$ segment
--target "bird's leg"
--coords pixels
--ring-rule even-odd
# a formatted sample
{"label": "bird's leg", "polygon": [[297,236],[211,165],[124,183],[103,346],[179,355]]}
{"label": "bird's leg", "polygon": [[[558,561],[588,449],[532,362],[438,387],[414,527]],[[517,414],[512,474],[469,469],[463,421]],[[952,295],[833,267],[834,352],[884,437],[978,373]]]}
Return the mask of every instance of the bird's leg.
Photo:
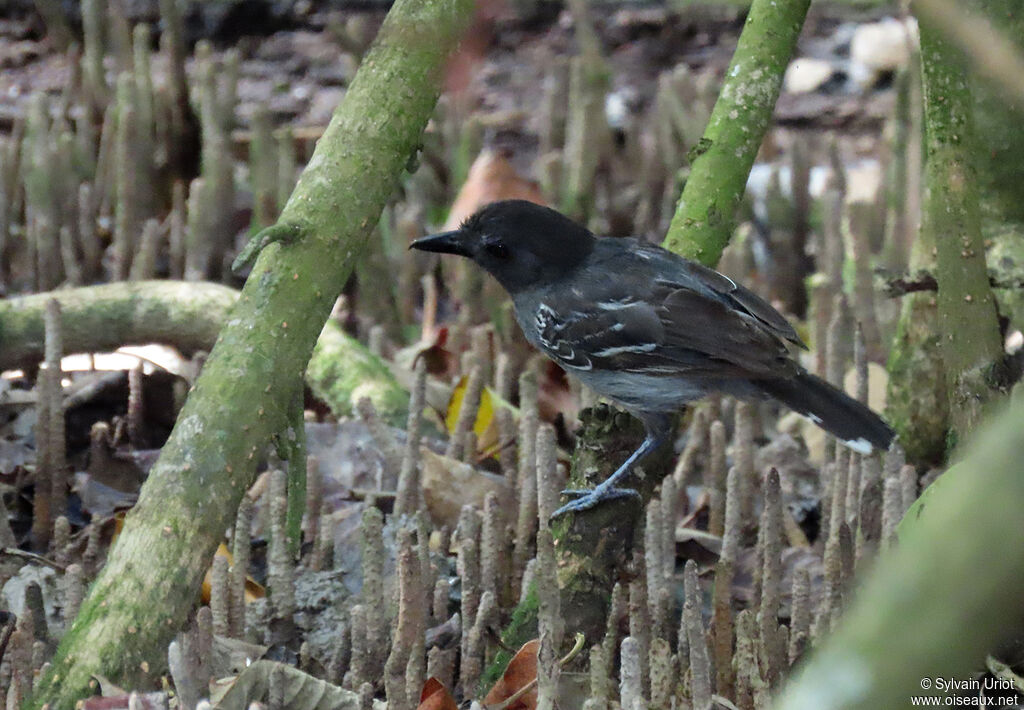
{"label": "bird's leg", "polygon": [[628,474],[634,465],[654,451],[665,441],[667,435],[664,429],[660,427],[656,429],[648,427],[646,437],[639,447],[603,482],[591,490],[563,490],[563,495],[580,496],[562,506],[551,515],[553,519],[570,512],[580,512],[594,507],[603,501],[626,497],[639,499],[640,495],[636,490],[614,487],[618,482]]}

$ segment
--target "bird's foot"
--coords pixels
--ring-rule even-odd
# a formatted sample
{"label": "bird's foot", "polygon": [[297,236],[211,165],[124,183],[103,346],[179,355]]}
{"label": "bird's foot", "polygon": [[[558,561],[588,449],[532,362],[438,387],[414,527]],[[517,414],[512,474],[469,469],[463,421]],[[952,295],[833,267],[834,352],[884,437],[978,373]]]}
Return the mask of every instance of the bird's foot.
{"label": "bird's foot", "polygon": [[610,487],[606,488],[599,487],[589,490],[563,490],[561,494],[576,498],[559,508],[551,516],[552,520],[571,512],[576,513],[591,509],[604,502],[624,498],[640,500],[641,496],[636,490]]}

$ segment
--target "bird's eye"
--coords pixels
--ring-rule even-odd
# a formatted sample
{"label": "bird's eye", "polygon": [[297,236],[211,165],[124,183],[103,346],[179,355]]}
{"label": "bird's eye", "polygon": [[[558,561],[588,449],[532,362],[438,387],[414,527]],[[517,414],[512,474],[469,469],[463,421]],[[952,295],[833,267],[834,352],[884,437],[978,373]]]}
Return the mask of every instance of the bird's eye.
{"label": "bird's eye", "polygon": [[501,240],[486,240],[483,245],[486,252],[492,257],[503,260],[507,259],[510,254],[506,245]]}

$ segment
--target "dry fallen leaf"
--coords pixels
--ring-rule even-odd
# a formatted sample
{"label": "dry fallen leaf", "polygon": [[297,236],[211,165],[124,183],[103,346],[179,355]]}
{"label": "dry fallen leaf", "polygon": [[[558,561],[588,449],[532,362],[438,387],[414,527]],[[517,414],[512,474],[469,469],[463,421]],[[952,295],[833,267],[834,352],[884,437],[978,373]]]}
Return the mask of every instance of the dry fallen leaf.
{"label": "dry fallen leaf", "polygon": [[[488,707],[505,701],[525,686],[536,680],[537,674],[537,655],[539,648],[539,640],[535,639],[524,644],[509,663],[504,674],[491,689],[483,700],[483,704]],[[535,687],[525,693],[504,710],[535,710],[537,702],[537,692]]]}
{"label": "dry fallen leaf", "polygon": [[[451,398],[446,409],[445,424],[450,435],[454,433],[460,415],[468,384],[468,376],[463,375],[459,380],[452,392]],[[473,430],[479,440],[486,433],[493,422],[493,405],[489,388],[484,387],[481,393],[476,417],[474,421]]]}
{"label": "dry fallen leaf", "polygon": [[446,687],[436,677],[431,677],[425,682],[422,690],[419,704],[417,710],[458,710],[458,706],[453,697]]}
{"label": "dry fallen leaf", "polygon": [[424,329],[424,334],[420,341],[403,349],[396,354],[395,359],[400,362],[411,371],[415,369],[417,359],[423,359],[428,374],[438,377],[447,378],[452,374],[456,365],[456,356],[446,346],[448,338],[448,327],[440,327],[433,329]]}
{"label": "dry fallen leaf", "polygon": [[253,699],[266,697],[271,684],[271,674],[277,674],[276,685],[283,693],[285,707],[295,710],[356,710],[360,707],[358,694],[314,677],[288,665],[268,660],[261,660],[253,663],[238,676],[212,682],[210,698],[216,710],[245,710]]}
{"label": "dry fallen leaf", "polygon": [[[482,391],[479,405],[473,429],[477,439],[477,453],[482,454],[495,451],[499,443],[499,435],[495,413],[498,407],[510,408],[515,413],[515,408],[496,394],[490,387],[484,387]],[[449,434],[453,434],[457,424],[468,383],[468,377],[463,376],[452,390],[452,394],[446,409],[445,424]]]}
{"label": "dry fallen leaf", "polygon": [[543,364],[538,381],[538,409],[540,418],[547,422],[555,422],[560,414],[568,427],[572,427],[578,416],[579,404],[577,397],[571,390],[565,372],[553,362],[549,360]]}
{"label": "dry fallen leaf", "polygon": [[463,504],[481,507],[487,494],[493,491],[498,495],[500,505],[508,509],[514,502],[510,484],[504,477],[481,471],[470,465],[435,453],[424,447],[421,451],[423,472],[422,479],[423,496],[429,512],[436,525],[447,525],[454,528]]}
{"label": "dry fallen leaf", "polygon": [[472,82],[473,77],[484,63],[486,53],[492,39],[494,22],[504,5],[503,0],[484,0],[477,4],[472,23],[459,46],[447,63],[444,80],[445,92],[450,94],[458,101],[468,101],[467,94]]}
{"label": "dry fallen leaf", "polygon": [[484,148],[474,161],[444,224],[443,231],[455,229],[468,217],[474,213],[481,207],[491,202],[509,199],[521,199],[543,205],[547,204],[537,184],[520,176],[503,151]]}

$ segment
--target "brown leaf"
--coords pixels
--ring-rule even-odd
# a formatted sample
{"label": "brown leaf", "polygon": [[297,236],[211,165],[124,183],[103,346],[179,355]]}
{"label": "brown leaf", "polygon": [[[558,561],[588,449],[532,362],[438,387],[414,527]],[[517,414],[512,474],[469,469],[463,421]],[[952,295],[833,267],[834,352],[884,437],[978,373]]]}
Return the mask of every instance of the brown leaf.
{"label": "brown leaf", "polygon": [[481,507],[488,492],[495,492],[504,506],[511,506],[514,499],[508,480],[503,477],[480,470],[471,465],[435,453],[424,447],[421,449],[422,465],[422,486],[425,503],[432,519],[438,525],[455,526],[462,506],[467,504]]}
{"label": "brown leaf", "polygon": [[456,229],[462,221],[474,213],[481,207],[491,202],[508,199],[522,199],[543,205],[547,204],[537,184],[520,176],[504,152],[485,148],[479,154],[470,168],[467,178],[453,204],[442,230]]}
{"label": "brown leaf", "polygon": [[446,347],[448,336],[448,327],[440,327],[432,329],[425,328],[421,340],[400,350],[395,356],[395,361],[410,372],[414,369],[418,359],[423,359],[428,374],[442,379],[450,379],[454,373],[458,358]]}
{"label": "brown leaf", "polygon": [[473,76],[484,63],[487,50],[492,38],[494,22],[504,6],[504,0],[484,0],[478,2],[470,29],[464,33],[463,39],[455,53],[449,58],[445,73],[445,91],[452,94],[458,100],[470,86]]}
{"label": "brown leaf", "polygon": [[353,710],[359,707],[359,699],[355,693],[314,677],[296,668],[268,660],[260,660],[253,663],[235,678],[228,678],[212,681],[210,698],[216,710],[245,710],[249,705],[251,699],[265,697],[271,685],[271,674],[277,674],[276,684],[284,693],[284,706],[296,710]]}
{"label": "brown leaf", "polygon": [[[536,679],[537,675],[537,656],[539,648],[539,640],[535,639],[524,644],[510,662],[504,674],[488,693],[483,702],[486,707],[503,702],[513,695],[519,690]],[[537,692],[535,687],[524,694],[505,710],[535,710],[537,702]]]}
{"label": "brown leaf", "polygon": [[539,415],[542,421],[554,422],[560,414],[571,429],[578,415],[578,400],[571,390],[565,372],[553,362],[545,361],[538,384],[538,405]]}
{"label": "brown leaf", "polygon": [[424,684],[421,694],[420,701],[417,710],[457,710],[458,706],[453,697],[446,687],[436,677],[430,677]]}

